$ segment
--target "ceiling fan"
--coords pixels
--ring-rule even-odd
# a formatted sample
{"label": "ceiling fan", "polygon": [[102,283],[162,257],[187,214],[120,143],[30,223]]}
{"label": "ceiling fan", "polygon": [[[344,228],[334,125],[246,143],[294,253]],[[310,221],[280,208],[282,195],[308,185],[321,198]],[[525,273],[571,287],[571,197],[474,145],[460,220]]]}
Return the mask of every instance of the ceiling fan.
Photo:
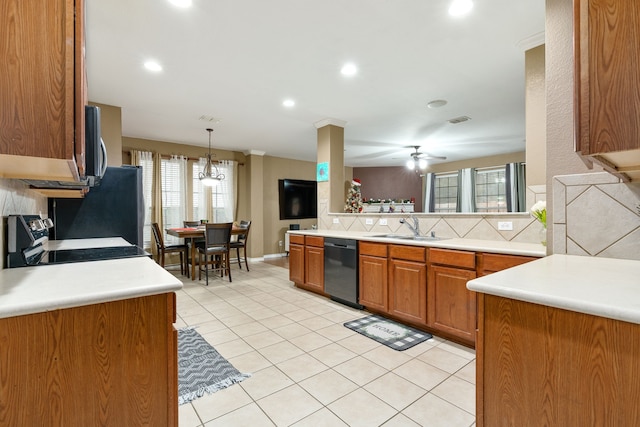
{"label": "ceiling fan", "polygon": [[424,153],[418,152],[419,146],[411,146],[407,148],[414,148],[415,152],[410,154],[410,159],[408,160],[406,165],[408,169],[416,170],[418,169],[425,169],[427,165],[427,160],[431,160],[435,159],[440,160],[444,160],[447,158],[443,156],[435,156]]}

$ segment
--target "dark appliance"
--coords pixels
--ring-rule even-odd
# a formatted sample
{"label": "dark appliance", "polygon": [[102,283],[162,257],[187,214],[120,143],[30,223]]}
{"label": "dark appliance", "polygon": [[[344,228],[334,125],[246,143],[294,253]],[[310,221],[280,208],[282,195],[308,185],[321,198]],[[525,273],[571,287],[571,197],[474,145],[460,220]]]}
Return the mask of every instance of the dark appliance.
{"label": "dark appliance", "polygon": [[82,189],[99,185],[101,180],[107,169],[107,153],[106,148],[101,136],[100,107],[87,105],[85,108],[85,175],[80,177],[80,180],[76,182],[72,181],[29,180],[23,180],[34,188],[41,188]]}
{"label": "dark appliance", "polygon": [[49,198],[48,203],[49,216],[53,221],[54,226],[50,231],[51,238],[57,240],[85,238],[121,237],[130,243],[143,248],[144,202],[142,191],[142,168],[137,166],[123,166],[121,167],[108,167],[99,185],[93,188],[81,199]]}
{"label": "dark appliance", "polygon": [[45,250],[45,244],[49,239],[49,231],[54,225],[50,218],[43,219],[37,215],[10,215],[7,219],[7,260],[6,264],[7,268],[11,268],[42,265],[113,259],[146,256],[151,256],[147,252],[136,246],[119,246],[49,251]]}
{"label": "dark appliance", "polygon": [[325,291],[332,299],[355,308],[362,309],[365,308],[359,304],[358,294],[359,290],[358,279],[358,251],[357,240],[325,237],[324,242],[324,267]]}
{"label": "dark appliance", "polygon": [[280,220],[317,218],[317,182],[313,181],[290,179],[279,179],[279,204]]}

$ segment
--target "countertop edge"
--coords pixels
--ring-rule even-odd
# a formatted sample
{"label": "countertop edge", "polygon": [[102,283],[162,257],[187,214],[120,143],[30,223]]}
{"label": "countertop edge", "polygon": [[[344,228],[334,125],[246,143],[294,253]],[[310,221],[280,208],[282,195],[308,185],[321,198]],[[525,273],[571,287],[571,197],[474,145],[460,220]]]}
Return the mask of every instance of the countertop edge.
{"label": "countertop edge", "polygon": [[287,230],[289,234],[305,235],[342,238],[373,242],[448,249],[495,253],[500,254],[525,256],[538,257],[538,258],[547,256],[546,247],[540,244],[505,241],[472,239],[458,238],[445,238],[433,241],[417,240],[383,237],[374,237],[384,232],[362,232],[346,231],[324,230]]}
{"label": "countertop edge", "polygon": [[500,272],[470,280],[467,284],[468,289],[477,292],[606,318],[633,323],[640,324],[640,304],[636,295],[640,290],[640,261],[557,254]]}

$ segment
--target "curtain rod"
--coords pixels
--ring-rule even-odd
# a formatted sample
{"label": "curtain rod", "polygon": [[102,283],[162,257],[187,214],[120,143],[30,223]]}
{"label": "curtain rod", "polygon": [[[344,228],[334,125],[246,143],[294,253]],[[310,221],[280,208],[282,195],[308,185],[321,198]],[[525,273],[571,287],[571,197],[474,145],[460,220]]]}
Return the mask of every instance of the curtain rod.
{"label": "curtain rod", "polygon": [[[143,151],[147,151],[145,150],[140,150],[132,148],[123,147],[122,152],[124,154],[130,155],[130,151],[134,150]],[[188,161],[199,161],[199,158],[184,156],[185,157],[186,157]],[[173,156],[171,155],[161,154],[161,158],[168,159],[169,159]],[[218,163],[222,160],[216,160],[212,159],[213,164],[214,163]],[[245,164],[241,162],[238,162],[238,166],[244,166]]]}

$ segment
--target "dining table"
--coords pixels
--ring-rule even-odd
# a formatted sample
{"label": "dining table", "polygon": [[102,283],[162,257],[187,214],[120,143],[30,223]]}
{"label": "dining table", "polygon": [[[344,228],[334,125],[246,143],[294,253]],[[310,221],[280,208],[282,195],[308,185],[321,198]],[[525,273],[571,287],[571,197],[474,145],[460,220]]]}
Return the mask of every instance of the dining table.
{"label": "dining table", "polygon": [[[191,279],[195,281],[195,264],[196,250],[195,239],[204,239],[205,235],[205,225],[194,227],[167,228],[166,230],[167,234],[176,237],[183,239],[189,239],[191,242]],[[232,228],[231,235],[238,235],[246,232],[246,228],[239,227],[234,224]]]}

